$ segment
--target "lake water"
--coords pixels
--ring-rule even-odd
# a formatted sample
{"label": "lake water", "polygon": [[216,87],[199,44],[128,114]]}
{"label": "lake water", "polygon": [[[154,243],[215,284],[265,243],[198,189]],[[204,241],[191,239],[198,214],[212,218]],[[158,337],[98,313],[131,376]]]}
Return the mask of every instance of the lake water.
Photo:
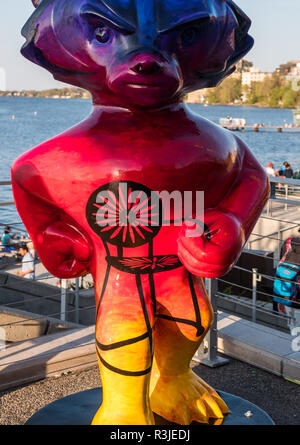
{"label": "lake water", "polygon": [[[0,181],[10,180],[10,168],[13,162],[20,154],[67,129],[85,118],[91,112],[91,102],[87,100],[75,99],[70,100],[64,99],[12,98],[0,98]],[[300,133],[281,134],[271,130],[265,130],[258,133],[248,131],[236,133],[244,140],[254,153],[263,166],[272,161],[277,168],[281,165],[283,161],[287,161],[296,169],[300,168]],[[283,109],[270,109],[246,107],[214,106],[190,105],[191,109],[208,119],[218,123],[220,119],[229,115],[233,117],[244,118],[250,126],[256,123],[268,125],[281,125],[293,122],[293,114],[291,110]],[[0,222],[10,223],[20,220],[14,207],[0,207]],[[0,201],[13,201],[10,186],[1,186],[0,191]]]}

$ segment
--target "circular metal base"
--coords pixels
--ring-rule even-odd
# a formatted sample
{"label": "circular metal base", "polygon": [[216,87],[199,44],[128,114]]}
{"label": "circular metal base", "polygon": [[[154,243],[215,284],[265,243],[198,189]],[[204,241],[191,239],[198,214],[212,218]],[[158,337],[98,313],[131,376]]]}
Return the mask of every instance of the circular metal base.
{"label": "circular metal base", "polygon": [[[28,420],[26,425],[90,425],[94,417],[102,402],[102,388],[95,388],[74,394],[58,400],[48,405],[39,411]],[[274,423],[268,414],[255,405],[243,399],[224,392],[218,391],[219,395],[223,398],[230,410],[230,414],[226,415],[222,425],[274,425]],[[155,415],[156,425],[170,425],[169,422],[159,416]],[[244,415],[248,412],[248,416]]]}

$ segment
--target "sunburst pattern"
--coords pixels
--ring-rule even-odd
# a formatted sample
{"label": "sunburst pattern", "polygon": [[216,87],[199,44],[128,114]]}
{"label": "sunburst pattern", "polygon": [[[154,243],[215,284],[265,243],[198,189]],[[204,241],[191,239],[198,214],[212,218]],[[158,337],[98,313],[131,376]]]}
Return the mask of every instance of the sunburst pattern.
{"label": "sunburst pattern", "polygon": [[88,206],[88,210],[91,226],[97,233],[109,243],[126,247],[135,247],[145,244],[157,234],[161,226],[160,222],[162,217],[161,212],[161,202],[158,198],[153,200],[153,196],[151,190],[140,184],[129,182],[122,182],[120,183],[111,183],[105,189],[103,187],[93,194]]}

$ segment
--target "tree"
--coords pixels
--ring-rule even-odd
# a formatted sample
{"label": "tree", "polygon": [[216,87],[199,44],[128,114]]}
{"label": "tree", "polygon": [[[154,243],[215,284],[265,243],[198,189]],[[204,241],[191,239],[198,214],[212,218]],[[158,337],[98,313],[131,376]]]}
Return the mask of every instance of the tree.
{"label": "tree", "polygon": [[266,77],[264,81],[260,82],[253,82],[249,87],[248,85],[242,86],[240,79],[234,78],[227,78],[222,84],[208,92],[206,98],[210,104],[222,104],[243,103],[253,105],[258,105],[268,107],[278,107],[293,108],[300,104],[300,91],[295,91],[292,86],[291,82],[287,83],[284,76],[282,76],[278,73],[274,73],[272,76]]}
{"label": "tree", "polygon": [[240,103],[242,99],[242,95],[241,80],[234,78],[228,78],[221,84],[217,87],[210,90],[207,94],[206,98],[210,104],[216,103],[225,104],[230,104],[238,102]]}

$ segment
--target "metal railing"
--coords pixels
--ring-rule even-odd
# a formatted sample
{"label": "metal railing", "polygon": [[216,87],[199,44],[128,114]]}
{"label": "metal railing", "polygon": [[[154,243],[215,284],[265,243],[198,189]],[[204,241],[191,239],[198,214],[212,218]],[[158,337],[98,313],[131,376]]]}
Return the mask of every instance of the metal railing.
{"label": "metal railing", "polygon": [[270,176],[269,178],[271,185],[271,196],[268,202],[267,209],[267,214],[272,216],[273,208],[273,203],[284,204],[284,210],[288,210],[288,206],[300,206],[300,179],[289,179],[280,177],[276,177]]}
{"label": "metal railing", "polygon": [[[272,289],[272,284],[274,280],[274,275],[266,274],[260,271],[255,267],[251,267],[247,268],[236,265],[233,270],[238,270],[251,277],[252,286],[248,286],[242,283],[231,281],[224,277],[217,279],[209,279],[205,280],[208,293],[213,309],[215,315],[214,322],[210,330],[205,339],[205,344],[198,353],[198,357],[201,363],[214,367],[225,364],[228,361],[218,356],[217,342],[218,340],[218,331],[217,327],[219,304],[221,300],[233,302],[249,310],[251,314],[248,318],[254,323],[259,323],[262,314],[267,314],[289,323],[290,317],[277,312],[271,307],[274,296],[271,290],[263,290],[257,286],[262,279],[270,282],[268,289]],[[271,212],[274,213],[276,209],[270,209],[268,204],[265,215],[264,213],[261,218],[266,221],[274,221],[282,223],[284,226],[275,231],[264,235],[254,231],[250,240],[247,245],[249,249],[247,252],[258,258],[263,258],[267,261],[273,261],[274,267],[280,259],[280,251],[283,237],[286,232],[296,230],[299,224],[286,218],[281,219],[270,216]],[[60,290],[47,296],[33,296],[32,301],[38,300],[40,301],[53,298],[60,298],[60,311],[55,313],[51,313],[46,316],[51,317],[59,317],[61,321],[68,321],[68,314],[75,314],[75,322],[79,324],[79,315],[81,311],[92,310],[94,306],[80,308],[80,292],[79,279],[76,279],[74,293],[74,307],[71,309],[67,309],[67,301],[68,291],[67,280],[61,280],[61,286]],[[289,206],[296,211],[298,206],[300,207],[300,180],[291,180],[280,178],[270,178],[272,183],[280,184],[282,186],[288,186],[288,192],[284,191],[285,195],[282,198],[282,189],[276,185],[275,192],[270,199],[272,203],[276,202],[281,206]],[[277,243],[273,253],[273,257],[267,257],[261,253],[253,250],[254,243],[259,243],[264,240],[271,240]],[[230,293],[223,289],[224,285],[236,289],[240,289],[241,293]],[[261,305],[260,299],[262,296],[269,301],[269,306],[265,305]],[[243,292],[251,293],[252,298],[243,298]],[[13,224],[8,224],[13,227],[17,227],[22,224],[19,220]],[[30,319],[35,320],[45,318],[44,314]],[[0,183],[0,185],[9,185],[9,181]],[[11,307],[12,303],[5,303],[4,306]],[[10,203],[0,203],[0,205],[13,205]],[[18,300],[12,304],[18,306]],[[19,322],[14,322],[9,325],[15,325]],[[5,226],[5,223],[0,223],[0,226]],[[54,277],[49,274],[49,279]],[[44,277],[39,281],[44,281]]]}
{"label": "metal railing", "polygon": [[[66,315],[68,312],[66,308],[67,304],[67,298],[68,292],[72,292],[74,295],[74,302],[75,308],[73,312],[75,311],[75,318],[74,322],[79,324],[79,308],[80,286],[79,287],[80,279],[76,278],[73,280],[59,279],[47,272],[47,275],[39,278],[30,279],[30,281],[38,282],[46,284],[50,280],[55,279],[60,289],[58,292],[52,294],[52,293],[45,297],[38,296],[34,298],[30,299],[22,300],[6,304],[0,304],[0,306],[15,306],[22,303],[35,302],[39,302],[43,299],[52,299],[57,296],[60,296],[61,306],[60,313],[53,314],[49,314],[48,317],[59,316],[60,321],[64,322],[68,320],[66,320]],[[32,261],[23,261],[20,265],[20,260],[16,259],[15,263],[10,261],[9,262],[1,264],[2,271],[6,272],[4,267],[9,267],[21,265],[28,263],[32,263]],[[39,262],[39,260],[34,259],[34,275],[35,273],[36,266]],[[74,280],[74,291],[70,289],[70,282]],[[3,247],[0,243],[0,249]],[[30,239],[27,240],[30,242]]]}
{"label": "metal railing", "polygon": [[[31,299],[32,303],[34,300],[39,301],[43,298],[52,298],[59,295],[61,300],[61,306],[60,313],[53,314],[49,314],[49,316],[58,316],[62,322],[66,321],[66,314],[69,312],[66,310],[68,289],[68,284],[71,280],[60,280],[48,273],[46,277],[39,278],[35,278],[34,281],[39,282],[37,281],[43,282],[48,280],[55,279],[60,283],[60,291],[47,297],[36,297],[36,299]],[[0,222],[0,228],[3,227],[9,226],[10,228],[27,235],[26,243],[31,241],[27,234],[26,230],[23,225],[23,222],[20,220],[12,223]],[[75,310],[75,323],[79,323],[79,300],[80,288],[79,284],[80,282],[79,278],[74,279]],[[0,201],[0,207],[15,206],[15,201]],[[7,180],[8,181],[0,181],[0,186],[11,186],[11,181]],[[11,266],[14,264],[10,261],[8,261],[6,266]],[[5,263],[2,263],[1,266],[2,270],[5,269]],[[0,242],[0,253],[4,246]],[[15,244],[18,245],[18,240],[15,240]],[[35,265],[38,263],[34,260]],[[16,266],[18,263],[16,260]],[[15,305],[16,303],[12,303]]]}
{"label": "metal railing", "polygon": [[[207,286],[208,294],[213,308],[215,320],[211,329],[208,333],[205,339],[205,346],[198,351],[197,360],[201,363],[212,367],[224,365],[227,361],[218,356],[218,337],[217,322],[219,314],[218,310],[220,299],[236,304],[248,310],[248,317],[244,315],[245,310],[238,314],[241,319],[245,318],[255,323],[256,327],[269,324],[258,319],[263,319],[270,316],[285,323],[292,330],[295,321],[292,315],[285,315],[274,310],[273,303],[274,299],[273,288],[273,283],[275,279],[275,269],[281,259],[281,249],[283,242],[285,233],[295,231],[294,236],[297,236],[297,230],[300,226],[300,213],[295,215],[299,222],[294,222],[296,220],[282,219],[271,216],[276,210],[272,204],[275,203],[279,204],[279,210],[286,212],[289,210],[300,211],[300,180],[275,177],[270,177],[270,183],[276,185],[273,189],[273,193],[268,202],[265,214],[261,216],[261,220],[272,221],[282,223],[286,227],[281,227],[277,230],[267,234],[252,233],[252,237],[247,244],[247,253],[259,258],[263,258],[267,261],[272,261],[274,273],[270,275],[259,272],[258,268],[254,267],[245,268],[235,265],[233,270],[238,270],[251,276],[252,286],[250,287],[229,280],[224,277],[217,279],[209,279]],[[269,257],[252,249],[253,245],[264,240],[271,240],[277,244],[273,252],[273,256]],[[250,294],[252,298],[243,298],[236,290],[237,295],[233,295],[220,290],[220,285],[226,285],[228,289],[233,288]],[[263,279],[270,283],[266,290],[258,289],[258,285]],[[294,305],[300,313],[300,301],[294,303]],[[263,297],[264,304],[259,300]],[[279,297],[284,302],[285,298]],[[265,303],[267,299],[270,303]]]}

